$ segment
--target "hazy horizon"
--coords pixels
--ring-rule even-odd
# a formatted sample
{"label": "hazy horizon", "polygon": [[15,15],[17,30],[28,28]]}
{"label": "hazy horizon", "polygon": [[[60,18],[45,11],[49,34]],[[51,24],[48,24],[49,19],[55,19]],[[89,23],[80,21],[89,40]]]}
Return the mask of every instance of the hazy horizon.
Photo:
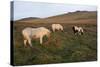
{"label": "hazy horizon", "polygon": [[17,20],[23,18],[31,17],[44,18],[57,15],[64,14],[69,12],[82,11],[96,11],[97,9],[97,7],[95,6],[79,5],[65,4],[50,3],[35,2],[27,1],[13,1],[14,3],[13,8],[14,8],[13,12],[14,11],[13,13],[14,17],[13,15],[13,20]]}

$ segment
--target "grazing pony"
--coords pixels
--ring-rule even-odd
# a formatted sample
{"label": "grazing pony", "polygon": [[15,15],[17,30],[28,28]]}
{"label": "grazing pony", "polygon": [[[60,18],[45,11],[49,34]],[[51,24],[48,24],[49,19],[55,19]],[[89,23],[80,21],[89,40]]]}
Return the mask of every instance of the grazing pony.
{"label": "grazing pony", "polygon": [[45,27],[33,28],[28,27],[22,30],[22,34],[24,38],[24,44],[26,47],[27,43],[32,47],[32,45],[31,40],[34,39],[35,39],[39,38],[40,40],[40,44],[44,43],[43,42],[43,37],[45,36],[49,37],[50,35],[50,31],[46,28]]}
{"label": "grazing pony", "polygon": [[52,31],[55,32],[55,30],[59,30],[63,31],[63,26],[60,24],[52,24]]}
{"label": "grazing pony", "polygon": [[83,35],[84,31],[82,27],[74,26],[72,28],[75,35],[77,34],[82,35]]}

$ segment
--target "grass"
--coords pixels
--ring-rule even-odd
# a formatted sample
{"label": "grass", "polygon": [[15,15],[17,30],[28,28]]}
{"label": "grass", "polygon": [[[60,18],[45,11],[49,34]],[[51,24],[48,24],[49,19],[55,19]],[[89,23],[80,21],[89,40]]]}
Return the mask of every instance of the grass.
{"label": "grass", "polygon": [[24,47],[22,34],[21,33],[22,29],[23,29],[28,26],[33,27],[45,26],[46,27],[50,29],[50,23],[46,23],[42,24],[40,23],[36,24],[36,23],[31,24],[31,23],[29,24],[25,23],[27,24],[19,23],[14,23],[14,32],[13,30],[14,38],[14,45],[13,43],[14,47],[14,65],[28,65],[39,64],[43,64],[60,63],[76,62],[89,61],[96,61],[97,59],[97,35],[96,24],[75,24],[81,26],[85,29],[85,31],[84,35],[80,36],[79,35],[77,36],[74,35],[72,29],[71,29],[73,25],[76,25],[74,24],[70,24],[62,23],[62,24],[64,27],[64,32],[56,31],[58,32],[52,33],[51,32],[51,37],[49,39],[45,37],[44,38],[44,42],[41,46],[41,44],[39,44],[39,40],[37,39],[38,40],[34,40],[32,41],[33,47],[33,48],[28,47]]}

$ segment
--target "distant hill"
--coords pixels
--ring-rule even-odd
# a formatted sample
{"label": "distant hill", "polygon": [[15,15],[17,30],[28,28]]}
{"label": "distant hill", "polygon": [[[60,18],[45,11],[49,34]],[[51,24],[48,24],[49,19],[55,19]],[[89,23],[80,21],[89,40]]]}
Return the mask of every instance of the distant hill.
{"label": "distant hill", "polygon": [[[95,11],[77,11],[75,12],[71,12],[64,14],[50,17],[44,19],[47,20],[45,21],[56,23],[73,23],[76,22],[74,23],[79,22],[84,22],[96,21],[97,19],[97,12]],[[93,22],[91,22],[91,23],[92,23]]]}
{"label": "distant hill", "polygon": [[38,18],[34,17],[24,18],[16,21],[21,22],[26,22],[30,23],[28,22],[33,23],[96,23],[97,21],[97,12],[95,11],[77,11],[75,12],[71,12],[64,14],[53,16],[45,18]]}
{"label": "distant hill", "polygon": [[40,18],[33,17],[29,17],[27,18],[23,18],[19,20],[31,20],[38,19]]}
{"label": "distant hill", "polygon": [[26,18],[23,18],[15,21],[18,22],[27,22],[32,21],[37,19],[41,19],[40,18],[34,17],[30,17]]}

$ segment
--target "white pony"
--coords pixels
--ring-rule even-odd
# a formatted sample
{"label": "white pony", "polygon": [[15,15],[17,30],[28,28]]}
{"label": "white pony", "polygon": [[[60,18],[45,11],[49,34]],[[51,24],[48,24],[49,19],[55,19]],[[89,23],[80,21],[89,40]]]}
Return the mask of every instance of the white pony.
{"label": "white pony", "polygon": [[59,30],[63,31],[63,26],[60,24],[52,24],[52,29],[54,33],[56,31],[54,30]]}
{"label": "white pony", "polygon": [[40,40],[40,44],[44,43],[43,42],[43,37],[45,36],[49,37],[50,35],[50,31],[46,28],[45,27],[33,28],[28,27],[22,30],[22,34],[24,38],[24,44],[26,47],[27,43],[32,47],[32,45],[31,40],[34,39],[35,39],[39,38]]}
{"label": "white pony", "polygon": [[74,32],[75,36],[76,34],[83,35],[84,31],[82,27],[74,26],[72,27],[74,28],[72,28]]}

